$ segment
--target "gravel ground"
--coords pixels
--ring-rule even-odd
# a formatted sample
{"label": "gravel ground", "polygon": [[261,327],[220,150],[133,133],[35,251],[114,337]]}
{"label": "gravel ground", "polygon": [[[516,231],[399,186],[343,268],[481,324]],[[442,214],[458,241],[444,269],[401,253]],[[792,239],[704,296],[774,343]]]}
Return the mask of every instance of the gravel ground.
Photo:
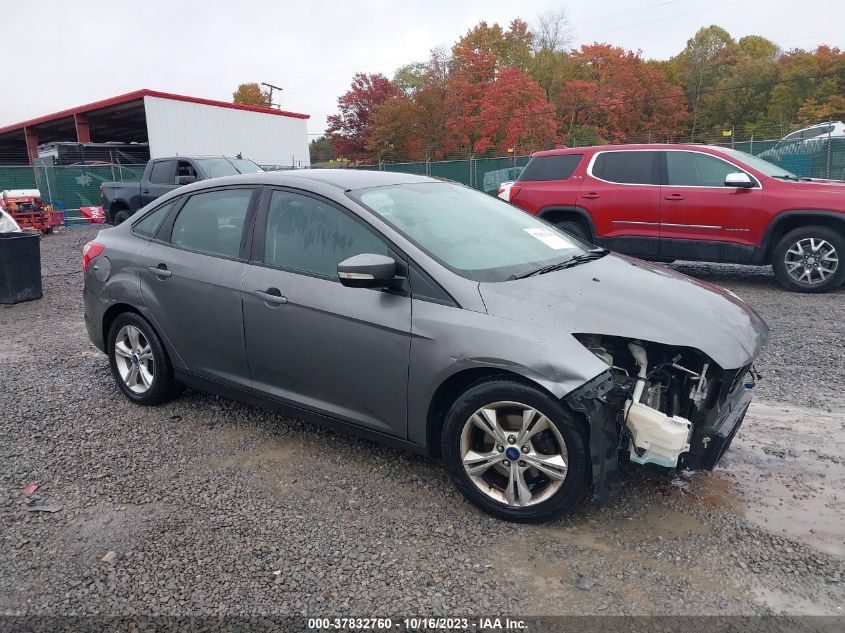
{"label": "gravel ground", "polygon": [[[0,405],[0,614],[306,614],[310,615],[601,614],[841,614],[845,596],[845,497],[845,402],[839,389],[845,375],[841,322],[844,291],[817,297],[781,292],[768,271],[730,266],[678,265],[680,270],[731,288],[756,308],[772,327],[773,338],[758,366],[765,378],[747,421],[723,464],[716,472],[674,476],[650,469],[633,470],[621,495],[603,511],[587,505],[573,516],[550,525],[517,527],[477,512],[454,491],[440,463],[320,429],[306,423],[190,390],[173,402],[153,409],[133,406],[114,388],[105,357],[89,344],[82,321],[81,275],[76,273],[82,245],[96,230],[84,227],[43,239],[44,299],[0,310]],[[56,512],[32,512],[32,505],[60,507]],[[38,491],[26,496],[23,488],[35,482]]]}

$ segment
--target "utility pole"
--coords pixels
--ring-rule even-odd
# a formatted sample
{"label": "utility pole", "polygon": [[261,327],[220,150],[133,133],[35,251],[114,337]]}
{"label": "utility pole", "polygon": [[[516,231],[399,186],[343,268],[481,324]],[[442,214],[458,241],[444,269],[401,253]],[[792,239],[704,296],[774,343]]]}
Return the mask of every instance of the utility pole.
{"label": "utility pole", "polygon": [[270,91],[269,100],[269,107],[271,108],[276,107],[276,109],[280,109],[280,104],[275,106],[274,107],[273,100],[273,91],[277,89],[280,93],[284,90],[282,88],[262,81],[260,85],[268,87]]}

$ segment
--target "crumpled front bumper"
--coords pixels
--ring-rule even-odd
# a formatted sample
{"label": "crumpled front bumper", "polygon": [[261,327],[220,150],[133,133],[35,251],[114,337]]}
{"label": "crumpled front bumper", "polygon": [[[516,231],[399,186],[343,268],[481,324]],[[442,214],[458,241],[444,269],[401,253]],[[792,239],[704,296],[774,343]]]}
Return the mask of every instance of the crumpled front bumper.
{"label": "crumpled front bumper", "polygon": [[[573,410],[584,415],[589,423],[589,447],[592,466],[592,474],[596,505],[600,507],[610,501],[624,480],[624,475],[620,467],[619,457],[624,436],[622,411],[611,405],[604,396],[613,388],[613,378],[609,371],[601,374],[566,396],[563,401]],[[743,421],[753,396],[742,380],[738,380],[713,421],[694,435],[699,445],[691,447],[691,451],[682,455],[679,468],[691,470],[713,470],[728,449]]]}

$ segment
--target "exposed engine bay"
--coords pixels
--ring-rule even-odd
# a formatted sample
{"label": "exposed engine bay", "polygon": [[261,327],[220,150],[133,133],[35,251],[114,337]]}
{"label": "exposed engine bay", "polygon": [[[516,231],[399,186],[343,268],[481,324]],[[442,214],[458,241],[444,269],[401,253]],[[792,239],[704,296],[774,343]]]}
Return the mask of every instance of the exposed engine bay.
{"label": "exposed engine bay", "polygon": [[[604,472],[597,472],[595,459],[614,460],[620,455],[637,464],[654,464],[665,468],[712,469],[728,447],[741,422],[750,401],[748,391],[754,384],[756,374],[750,365],[734,370],[724,370],[699,350],[617,337],[576,333],[576,339],[609,367],[608,371],[569,400],[570,405],[586,414],[591,423],[591,447],[594,463],[594,479],[605,479],[614,469],[615,464],[603,463]],[[601,482],[596,481],[598,494]]]}

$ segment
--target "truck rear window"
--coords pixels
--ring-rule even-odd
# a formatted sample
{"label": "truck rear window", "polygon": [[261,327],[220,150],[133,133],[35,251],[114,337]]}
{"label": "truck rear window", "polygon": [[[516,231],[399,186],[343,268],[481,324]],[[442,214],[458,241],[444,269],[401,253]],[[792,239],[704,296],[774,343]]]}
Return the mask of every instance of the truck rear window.
{"label": "truck rear window", "polygon": [[572,174],[582,159],[583,154],[565,154],[563,155],[537,156],[531,159],[518,178],[519,181],[539,181],[562,180],[568,179]]}

